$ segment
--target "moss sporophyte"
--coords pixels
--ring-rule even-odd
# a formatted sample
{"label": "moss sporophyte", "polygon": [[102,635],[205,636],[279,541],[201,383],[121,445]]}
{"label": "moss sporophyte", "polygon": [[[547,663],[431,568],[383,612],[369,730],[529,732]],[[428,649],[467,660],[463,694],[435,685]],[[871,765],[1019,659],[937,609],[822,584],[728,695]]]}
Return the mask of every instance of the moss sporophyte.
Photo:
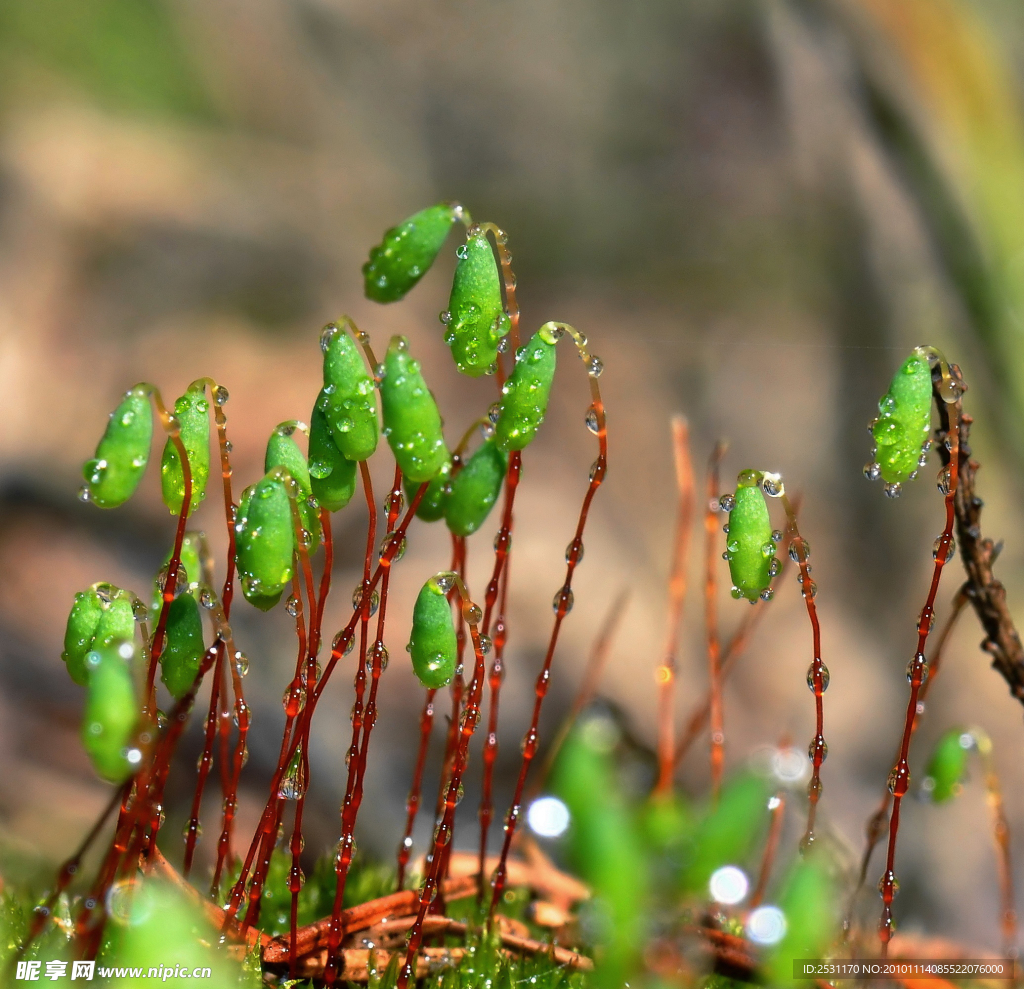
{"label": "moss sporophyte", "polygon": [[[71,601],[62,659],[84,693],[83,744],[97,774],[117,787],[102,820],[62,868],[39,909],[29,912],[2,964],[27,964],[53,943],[56,911],[67,912],[63,950],[82,960],[143,957],[146,927],[119,904],[151,889],[156,873],[172,881],[178,908],[204,914],[216,929],[189,934],[233,984],[237,977],[362,982],[374,987],[516,985],[558,987],[646,985],[681,966],[685,944],[696,939],[743,977],[781,980],[792,958],[825,953],[835,944],[836,872],[815,828],[824,758],[823,697],[831,676],[823,662],[809,551],[781,475],[745,468],[729,494],[718,490],[724,444],[712,455],[707,483],[705,597],[709,685],[677,746],[674,729],[675,629],[656,671],[659,693],[658,782],[649,799],[632,808],[619,784],[629,747],[617,717],[587,703],[597,688],[590,677],[531,785],[530,831],[561,846],[587,885],[555,868],[532,840],[518,835],[531,768],[542,746],[542,717],[593,504],[607,471],[607,429],[599,380],[604,368],[583,334],[567,323],[547,322],[523,342],[507,235],[493,223],[476,223],[459,204],[441,202],[389,229],[363,268],[367,298],[388,305],[403,298],[430,270],[455,224],[465,226],[437,339],[393,337],[384,345],[343,315],[310,339],[310,359],[322,362],[322,384],[306,399],[309,421],[282,422],[268,434],[262,473],[235,491],[224,385],[201,377],[168,409],[155,385],[137,384],[119,401],[85,470],[81,498],[100,508],[118,508],[139,488],[151,454],[154,416],[164,437],[160,476],[163,499],[178,521],[147,605],[131,590],[100,581]],[[574,528],[566,530],[565,571],[552,597],[553,622],[536,674],[519,764],[497,854],[489,856],[501,695],[509,637],[510,569],[523,462],[549,415],[559,342],[567,337],[582,360],[589,393],[581,421],[597,449]],[[724,682],[790,562],[795,565],[813,639],[807,683],[815,699],[815,730],[806,756],[784,745],[773,748],[773,778],[726,770]],[[951,557],[962,381],[935,349],[919,347],[896,372],[871,427],[877,448],[866,474],[883,479],[890,495],[914,475],[928,446],[932,398],[947,409],[950,461],[939,478],[947,516],[908,674],[911,694],[904,736],[890,781],[892,803],[881,937],[888,944],[900,799],[909,791],[909,744],[929,666],[924,654],[942,568]],[[251,836],[238,835],[239,781],[248,756],[252,715],[243,688],[250,661],[235,642],[231,616],[237,587],[247,603],[264,612],[282,606],[296,632],[296,658],[282,693],[284,728]],[[372,865],[356,853],[355,840],[383,689],[411,672],[424,692],[407,811],[395,825],[396,871]],[[180,870],[162,855],[169,781],[197,697],[207,708]],[[937,804],[956,794],[970,751],[982,756],[991,802],[999,792],[989,740],[981,729],[954,730],[940,741],[924,778]],[[446,395],[431,390],[417,356],[447,345],[461,380],[494,377],[493,391],[473,417],[446,434]],[[304,848],[305,800],[332,775],[323,758],[345,764],[337,844],[318,864]],[[344,754],[321,752],[313,720],[340,665],[353,672],[352,731]],[[682,614],[694,489],[687,432],[675,431],[680,509],[670,608],[676,624]],[[336,588],[334,514],[363,502],[367,521],[356,588]],[[451,695],[426,856],[413,858],[437,703],[445,687]],[[451,557],[408,574],[410,613],[396,608],[392,580],[406,581],[405,546],[441,519],[450,533]],[[805,835],[784,876],[772,879],[791,784],[808,779]],[[677,764],[708,725],[712,787],[707,802],[691,801],[676,783]],[[469,783],[472,740],[481,722],[479,837],[466,838],[455,811]],[[218,574],[206,534],[189,523],[208,508],[218,466],[227,556]],[[734,597],[751,602],[732,641],[719,643],[717,587],[725,556]],[[366,461],[388,458],[389,488],[381,499]],[[338,592],[345,598],[345,624],[331,637],[324,626]],[[1010,875],[1004,866],[1003,935],[1014,936]],[[1006,821],[999,802],[994,818],[1001,863],[1009,862]],[[408,649],[409,664],[389,662],[387,631]],[[108,843],[84,885],[83,857],[100,840]],[[747,905],[746,874],[760,848],[760,880]],[[210,865],[209,898],[194,885],[199,860]],[[204,820],[216,847],[197,861]],[[207,785],[221,788],[216,811],[204,797]]]}

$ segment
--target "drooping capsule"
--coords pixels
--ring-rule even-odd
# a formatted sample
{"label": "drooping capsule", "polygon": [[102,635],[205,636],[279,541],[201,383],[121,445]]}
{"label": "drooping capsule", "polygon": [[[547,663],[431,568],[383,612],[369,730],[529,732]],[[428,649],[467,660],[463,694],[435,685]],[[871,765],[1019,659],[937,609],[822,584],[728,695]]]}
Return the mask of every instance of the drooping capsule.
{"label": "drooping capsule", "polygon": [[434,262],[448,233],[461,211],[461,207],[452,203],[441,203],[418,212],[398,225],[386,231],[381,244],[371,249],[368,261],[363,266],[365,295],[370,299],[382,303],[398,301],[410,291]]}
{"label": "drooping capsule", "polygon": [[496,365],[499,341],[507,332],[509,319],[503,308],[498,265],[486,235],[478,231],[471,234],[457,252],[459,260],[455,270],[448,310],[442,318],[447,322],[444,337],[450,347],[458,369],[461,373],[474,377],[493,372]]}
{"label": "drooping capsule", "polygon": [[918,470],[923,445],[928,438],[930,427],[930,411],[932,395],[932,377],[927,353],[918,347],[907,359],[893,377],[888,392],[879,400],[879,415],[872,425],[871,431],[876,444],[876,459],[881,477],[888,485],[901,484]]}
{"label": "drooping capsule", "polygon": [[497,448],[496,442],[493,437],[486,440],[451,481],[451,491],[445,506],[445,517],[449,530],[458,536],[468,536],[479,529],[491,511],[499,496],[507,467],[506,457]]}
{"label": "drooping capsule", "polygon": [[111,414],[105,432],[98,445],[94,457],[83,465],[87,499],[102,508],[114,508],[124,503],[136,490],[148,463],[153,424],[148,389],[143,385],[137,385],[127,392],[123,400]]}
{"label": "drooping capsule", "polygon": [[94,649],[107,646],[118,640],[132,640],[135,622],[130,597],[126,592],[108,583],[98,583],[76,595],[66,626],[62,657],[74,682],[84,686],[89,678],[85,660],[87,654]]}
{"label": "drooping capsule", "polygon": [[754,602],[769,585],[772,573],[776,545],[772,538],[772,527],[765,498],[761,488],[759,471],[745,470],[739,474],[732,508],[729,514],[726,554],[734,587],[733,595]]}
{"label": "drooping capsule", "polygon": [[[191,494],[189,514],[195,511],[204,497],[210,466],[210,444],[209,403],[206,396],[204,383],[195,383],[175,402],[174,413],[180,425],[180,438],[185,448],[191,475]],[[161,463],[161,480],[163,500],[172,514],[179,515],[184,494],[184,478],[179,453],[174,443],[169,438],[164,447]]]}
{"label": "drooping capsule", "polygon": [[434,478],[450,458],[444,439],[440,413],[420,371],[420,366],[410,353],[407,339],[395,335],[391,341],[386,355],[384,374],[381,384],[381,394],[385,434],[399,467],[408,480],[417,485]]}
{"label": "drooping capsule", "polygon": [[236,560],[242,589],[246,600],[261,610],[268,611],[279,601],[293,574],[294,531],[289,498],[283,480],[276,476],[267,476],[244,494],[238,508],[238,520],[236,524]]}
{"label": "drooping capsule", "polygon": [[560,336],[552,324],[545,324],[516,355],[516,362],[512,373],[503,386],[499,417],[495,425],[498,448],[504,452],[523,449],[532,441],[545,416],[556,366],[556,343]]}
{"label": "drooping capsule", "polygon": [[439,688],[449,683],[454,675],[457,653],[457,640],[450,606],[445,592],[436,575],[427,580],[420,591],[414,606],[411,635],[408,647],[414,672],[424,687]]}
{"label": "drooping capsule", "polygon": [[131,643],[122,640],[91,650],[86,657],[85,664],[88,675],[88,689],[82,728],[82,742],[97,773],[111,782],[120,783],[128,777],[141,759],[141,751],[129,749],[139,718],[139,707],[128,662],[134,651]]}
{"label": "drooping capsule", "polygon": [[272,433],[268,441],[265,456],[265,470],[268,474],[276,468],[280,468],[287,472],[298,485],[299,490],[296,496],[302,528],[310,534],[306,550],[312,554],[319,545],[321,534],[318,512],[308,501],[312,495],[311,482],[307,460],[293,438],[295,423],[282,423]]}
{"label": "drooping capsule", "polygon": [[312,412],[310,426],[308,468],[312,493],[321,506],[332,512],[339,511],[349,503],[355,491],[357,464],[343,455],[334,440],[326,418],[319,407],[320,397]]}
{"label": "drooping capsule", "polygon": [[974,745],[972,735],[961,728],[954,728],[943,735],[937,744],[927,765],[925,776],[925,788],[934,802],[939,803],[944,802],[959,794],[966,772],[968,756]]}
{"label": "drooping capsule", "polygon": [[349,333],[331,323],[321,334],[321,344],[324,352],[323,367],[324,386],[318,399],[318,406],[325,416],[338,449],[350,460],[357,462],[368,459],[376,449],[379,437],[379,427],[374,382],[367,370],[359,349]]}
{"label": "drooping capsule", "polygon": [[169,606],[164,649],[160,655],[161,679],[173,697],[179,699],[184,696],[195,680],[205,648],[199,607],[192,594],[181,594]]}
{"label": "drooping capsule", "polygon": [[[450,457],[429,483],[416,511],[416,516],[424,521],[431,522],[444,518],[445,508],[450,491],[452,463]],[[415,496],[420,485],[405,479],[405,493],[410,503]]]}

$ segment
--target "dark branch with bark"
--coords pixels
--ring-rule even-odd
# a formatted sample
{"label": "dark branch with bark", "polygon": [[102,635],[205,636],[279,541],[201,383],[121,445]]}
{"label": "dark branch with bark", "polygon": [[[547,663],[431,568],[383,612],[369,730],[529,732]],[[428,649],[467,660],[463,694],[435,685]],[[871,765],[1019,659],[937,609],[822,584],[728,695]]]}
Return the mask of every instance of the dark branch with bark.
{"label": "dark branch with bark", "polygon": [[[959,415],[959,481],[955,499],[956,527],[961,556],[967,575],[966,594],[986,634],[980,647],[992,656],[992,665],[1008,683],[1012,695],[1024,705],[1024,649],[1007,605],[1005,586],[993,575],[993,565],[1002,545],[982,536],[980,522],[983,502],[976,492],[976,476],[981,464],[972,458],[969,442],[972,417],[962,412],[962,398],[957,403]],[[949,466],[950,452],[946,444],[949,427],[949,411],[936,386],[935,395],[940,421],[937,437],[939,444],[939,454],[944,467]],[[950,371],[966,392],[958,366],[952,365]]]}

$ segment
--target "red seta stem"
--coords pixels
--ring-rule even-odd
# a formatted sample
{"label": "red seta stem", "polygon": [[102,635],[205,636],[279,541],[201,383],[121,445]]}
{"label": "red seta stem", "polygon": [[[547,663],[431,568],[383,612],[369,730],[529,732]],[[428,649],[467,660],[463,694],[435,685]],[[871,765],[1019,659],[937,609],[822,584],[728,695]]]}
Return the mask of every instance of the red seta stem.
{"label": "red seta stem", "polygon": [[717,560],[716,547],[718,530],[716,514],[719,510],[720,466],[728,445],[718,440],[709,459],[706,487],[705,532],[705,624],[709,679],[710,760],[713,802],[717,804],[724,766],[724,721],[722,699],[722,678],[717,611]]}
{"label": "red seta stem", "polygon": [[540,768],[527,791],[527,801],[541,792],[562,747],[578,717],[594,697],[598,683],[608,660],[615,635],[624,616],[631,593],[629,587],[624,587],[615,598],[606,615],[592,648],[584,675],[571,707],[548,749]]}
{"label": "red seta stem", "polygon": [[879,928],[882,956],[886,958],[892,934],[892,902],[898,887],[894,867],[902,799],[909,789],[910,775],[908,758],[920,691],[927,676],[928,666],[924,650],[934,619],[934,604],[943,568],[948,559],[952,557],[952,534],[955,517],[954,502],[959,474],[959,401],[948,406],[949,418],[948,439],[951,445],[945,500],[945,525],[939,540],[929,591],[917,625],[918,635],[916,652],[908,667],[908,676],[911,686],[899,755],[889,778],[889,789],[893,796],[885,870],[879,884],[883,905]]}
{"label": "red seta stem", "polygon": [[607,435],[605,411],[596,376],[592,374],[590,378],[592,405],[596,420],[599,455],[591,469],[589,485],[582,504],[574,537],[568,548],[565,582],[554,598],[555,618],[543,665],[535,685],[535,700],[531,722],[523,741],[523,756],[513,798],[504,827],[504,837],[498,864],[492,882],[493,887],[488,916],[490,922],[498,902],[503,893],[507,877],[507,861],[519,817],[527,775],[537,749],[540,712],[548,689],[551,667],[562,623],[572,604],[571,582],[583,549],[582,538],[592,501],[607,472]]}
{"label": "red seta stem", "polygon": [[[420,720],[420,743],[413,778],[407,803],[407,816],[405,832],[398,853],[398,890],[402,889],[412,848],[412,831],[421,801],[422,779],[434,717],[434,701],[437,688],[431,688],[427,692]],[[436,810],[436,816],[440,815],[451,757],[454,747],[454,734],[460,712],[463,687],[463,661],[465,642],[465,623],[460,609],[457,621],[457,655],[456,668],[451,687],[453,709],[445,744]],[[466,542],[464,538],[451,534],[452,552],[450,570],[456,573],[465,581],[465,560]],[[458,588],[453,588],[449,595],[456,593]]]}
{"label": "red seta stem", "polygon": [[[892,795],[885,785],[880,803],[869,819],[865,827],[865,848],[862,854],[857,884],[849,898],[842,926],[844,942],[848,939],[853,923],[853,911],[860,893],[865,884],[872,854],[884,831]],[[927,695],[933,687],[940,672],[946,644],[968,602],[967,590],[970,583],[965,583],[953,598],[952,609],[937,638],[929,665],[929,674],[920,691],[912,731],[916,732],[921,722]],[[900,757],[898,750],[893,761]]]}
{"label": "red seta stem", "polygon": [[[233,827],[237,804],[237,792],[240,775],[247,753],[247,737],[250,725],[249,708],[245,701],[240,674],[234,655],[229,655],[226,674],[230,676],[234,698],[234,715],[237,720],[238,732],[223,797],[221,832],[218,841],[217,859],[211,886],[211,896],[217,897],[224,868],[235,859],[232,845]],[[221,595],[221,605],[224,623],[229,622],[234,590],[236,538],[235,534],[236,508],[233,502],[229,443],[226,432],[226,416],[223,410],[222,390],[212,385],[221,465],[223,499],[228,540],[227,569]],[[229,726],[226,717],[222,722],[223,751],[227,749]],[[225,701],[228,693],[224,690],[221,695]],[[222,767],[227,765],[226,760],[222,760]]]}
{"label": "red seta stem", "polygon": [[748,905],[749,910],[754,910],[763,900],[771,874],[781,836],[784,819],[786,798],[784,790],[778,790],[770,800],[769,804],[772,814],[769,831],[764,850],[757,883]]}
{"label": "red seta stem", "polygon": [[407,989],[410,981],[415,979],[416,957],[423,939],[423,923],[427,913],[440,890],[440,883],[446,863],[443,853],[452,840],[455,811],[459,799],[463,776],[468,762],[469,743],[479,721],[481,701],[486,671],[485,660],[477,623],[465,612],[475,610],[477,620],[481,613],[470,600],[464,584],[459,581],[463,612],[469,625],[475,654],[474,672],[469,688],[466,709],[460,720],[458,742],[441,818],[434,832],[432,852],[427,859],[427,875],[420,893],[416,920],[410,931],[405,962],[399,973],[397,989]]}
{"label": "red seta stem", "polygon": [[783,490],[780,495],[787,516],[790,558],[799,564],[801,590],[812,631],[813,658],[807,674],[807,682],[815,697],[816,729],[808,753],[812,761],[812,775],[807,788],[809,801],[807,823],[801,842],[801,850],[807,852],[816,840],[815,829],[817,807],[822,793],[820,771],[827,754],[827,747],[823,733],[823,695],[829,684],[830,675],[821,658],[821,636],[815,601],[816,587],[810,576],[810,546],[798,530],[796,510]]}
{"label": "red seta stem", "polygon": [[482,902],[484,890],[484,872],[489,830],[493,815],[492,791],[494,766],[498,751],[497,734],[500,690],[504,675],[503,658],[507,637],[505,620],[509,579],[509,567],[507,559],[503,573],[498,614],[495,622],[493,646],[494,654],[489,676],[490,698],[488,721],[488,730],[483,751],[483,770],[481,799],[479,811],[480,831],[480,843],[478,859],[478,879],[477,902]]}
{"label": "red seta stem", "polygon": [[675,750],[675,697],[676,655],[678,651],[682,612],[687,590],[687,576],[686,572],[695,503],[694,478],[689,448],[688,425],[681,415],[672,418],[673,447],[678,493],[675,534],[669,584],[669,600],[666,639],[662,665],[657,670],[658,694],[658,778],[655,788],[655,794],[666,796],[671,792]]}
{"label": "red seta stem", "polygon": [[[341,916],[346,882],[354,851],[354,834],[355,816],[358,809],[357,785],[360,768],[360,741],[364,720],[363,701],[366,689],[366,661],[371,600],[371,584],[370,575],[376,539],[377,511],[369,471],[365,463],[361,461],[360,468],[369,517],[361,596],[359,605],[360,638],[359,655],[354,682],[355,699],[352,711],[352,737],[346,756],[348,770],[345,794],[341,811],[341,836],[335,861],[336,888],[332,911],[328,945],[328,963],[324,978],[329,986],[334,984],[338,973],[338,952],[343,934]],[[383,575],[384,582],[389,578],[390,570],[388,566]]]}
{"label": "red seta stem", "polygon": [[[235,922],[254,862],[255,866],[248,888],[248,905],[242,926],[248,927],[257,923],[263,889],[283,811],[281,788],[286,771],[303,742],[308,726],[308,717],[304,720],[300,717],[310,710],[302,676],[307,644],[304,622],[299,621],[300,590],[299,571],[303,574],[311,602],[313,598],[313,581],[308,555],[302,535],[303,527],[293,491],[288,489],[297,549],[300,564],[293,576],[296,605],[296,625],[299,644],[295,676],[286,692],[284,701],[286,721],[278,763],[271,782],[270,796],[262,814],[238,878],[232,890],[224,920],[225,927]],[[303,781],[308,780],[308,762],[300,757],[297,768]]]}
{"label": "red seta stem", "polygon": [[[464,672],[464,657],[467,638],[465,621],[460,608],[456,623],[457,645],[457,657],[455,671],[450,688],[452,707],[449,719],[435,808],[435,819],[441,815],[457,744],[459,720],[461,715],[465,689]],[[467,577],[466,559],[466,539],[452,534],[452,569],[464,582]],[[458,587],[453,587],[448,595],[449,602],[459,594]]]}
{"label": "red seta stem", "polygon": [[[394,557],[427,489],[425,483],[420,485],[371,577],[368,585],[364,585],[358,602],[354,603],[353,613],[348,623],[335,637],[330,656],[313,694],[299,714],[301,728],[313,717],[318,701],[341,657],[346,653],[353,638],[355,626],[361,619],[364,601],[369,602],[371,594],[381,579],[385,568]],[[286,733],[282,743],[282,757],[271,780],[269,796],[261,816],[260,833],[267,834],[277,816],[277,792],[285,767],[294,755],[301,735],[293,734],[290,742]],[[237,915],[249,870],[261,839],[258,833],[252,843],[238,881],[233,888],[230,900],[225,910],[225,925],[231,924]]]}
{"label": "red seta stem", "polygon": [[397,875],[396,890],[404,890],[405,874],[413,847],[412,834],[421,799],[422,781],[434,718],[434,700],[437,688],[429,688],[426,692],[424,704],[420,719],[420,742],[409,794],[406,805],[407,815],[404,835],[399,847],[397,861]]}
{"label": "red seta stem", "polygon": [[213,748],[218,735],[218,723],[220,719],[220,702],[225,650],[224,643],[218,640],[217,656],[206,723],[203,748],[198,767],[198,778],[193,798],[189,820],[186,826],[186,846],[182,871],[183,878],[188,879],[192,867],[195,849],[199,833],[199,820],[202,798],[206,783],[213,761]]}

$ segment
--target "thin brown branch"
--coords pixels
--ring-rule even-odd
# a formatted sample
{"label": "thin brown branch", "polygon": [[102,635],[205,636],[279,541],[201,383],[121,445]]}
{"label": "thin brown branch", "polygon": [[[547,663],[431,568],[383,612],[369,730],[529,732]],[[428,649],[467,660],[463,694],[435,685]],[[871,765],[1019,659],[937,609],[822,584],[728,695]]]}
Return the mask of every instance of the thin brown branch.
{"label": "thin brown branch", "polygon": [[[992,665],[1005,679],[1012,695],[1024,705],[1024,649],[1007,605],[1005,586],[993,575],[993,566],[999,548],[992,540],[982,536],[980,523],[983,502],[976,492],[976,476],[981,464],[972,458],[969,442],[972,417],[962,413],[959,418],[959,483],[954,502],[957,535],[961,556],[968,578],[968,598],[986,634],[980,647],[992,656]],[[937,400],[940,422],[938,451],[944,467],[949,466],[950,454],[945,442],[949,431],[949,412],[944,402]]]}

